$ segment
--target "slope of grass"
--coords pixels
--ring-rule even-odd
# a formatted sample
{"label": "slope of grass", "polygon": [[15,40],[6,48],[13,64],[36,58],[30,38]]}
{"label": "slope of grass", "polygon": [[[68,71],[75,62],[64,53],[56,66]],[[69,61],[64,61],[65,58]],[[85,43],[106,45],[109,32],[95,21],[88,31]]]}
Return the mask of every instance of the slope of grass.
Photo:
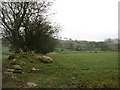
{"label": "slope of grass", "polygon": [[[36,87],[39,88],[117,88],[118,86],[118,53],[116,52],[108,52],[92,53],[82,52],[84,53],[70,54],[49,54],[47,55],[53,58],[54,62],[49,64],[40,62],[29,54],[27,54],[27,57],[22,57],[16,60],[14,63],[18,63],[21,61],[24,61],[28,64],[20,66],[23,68],[23,74],[15,74],[9,75],[3,74],[3,88],[21,88],[25,86],[28,81],[34,82],[39,85]],[[14,61],[4,60],[3,61],[3,70],[7,69],[8,67],[12,67],[11,63]],[[40,70],[41,71],[30,72],[30,71],[32,67],[39,68]],[[11,78],[11,76],[15,76],[18,78]],[[31,60],[33,61],[31,64]]]}

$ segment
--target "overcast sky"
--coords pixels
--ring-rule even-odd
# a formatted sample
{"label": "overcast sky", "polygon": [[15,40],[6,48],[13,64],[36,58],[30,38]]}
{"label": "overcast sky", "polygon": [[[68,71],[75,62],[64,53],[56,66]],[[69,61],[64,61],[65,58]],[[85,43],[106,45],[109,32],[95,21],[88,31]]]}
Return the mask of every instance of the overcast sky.
{"label": "overcast sky", "polygon": [[[72,38],[73,40],[77,39],[78,40],[98,41],[102,41],[108,38],[117,38],[118,36],[118,1],[120,1],[120,0],[56,0],[53,6],[52,7],[52,11],[57,13],[51,18],[54,22],[56,22],[62,26],[62,31],[61,29],[60,35],[63,39],[65,37],[69,38]],[[6,0],[2,0],[4,1]]]}
{"label": "overcast sky", "polygon": [[72,38],[73,40],[77,39],[78,40],[98,41],[102,41],[107,38],[117,38],[118,36],[118,1],[120,0],[56,0],[53,7],[52,7],[54,12],[58,12],[54,15],[53,20],[62,26],[62,30],[60,34],[61,38],[62,37]]}

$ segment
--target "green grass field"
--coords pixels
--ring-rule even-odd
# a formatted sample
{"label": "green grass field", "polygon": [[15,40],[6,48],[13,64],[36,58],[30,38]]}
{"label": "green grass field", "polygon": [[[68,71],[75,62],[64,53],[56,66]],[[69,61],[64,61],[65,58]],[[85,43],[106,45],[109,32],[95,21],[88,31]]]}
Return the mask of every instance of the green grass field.
{"label": "green grass field", "polygon": [[[118,53],[116,52],[101,52],[95,53],[83,52],[79,52],[81,53],[71,54],[48,54],[52,59],[53,57],[54,62],[49,64],[40,62],[41,61],[36,60],[36,58],[30,57],[32,56],[28,54],[28,55],[33,61],[33,63],[30,63],[30,60],[26,58],[21,58],[16,60],[16,63],[21,61],[25,61],[27,64],[22,66],[23,68],[23,74],[11,74],[13,75],[17,77],[18,78],[11,78],[11,75],[4,75],[3,73],[3,88],[21,88],[25,86],[28,81],[34,82],[34,83],[38,84],[37,88],[117,88],[118,86]],[[3,65],[3,70],[7,69],[9,65],[10,68],[13,61],[5,60],[6,56],[2,55],[4,56]],[[39,71],[29,73],[32,67],[38,68],[41,70]]]}

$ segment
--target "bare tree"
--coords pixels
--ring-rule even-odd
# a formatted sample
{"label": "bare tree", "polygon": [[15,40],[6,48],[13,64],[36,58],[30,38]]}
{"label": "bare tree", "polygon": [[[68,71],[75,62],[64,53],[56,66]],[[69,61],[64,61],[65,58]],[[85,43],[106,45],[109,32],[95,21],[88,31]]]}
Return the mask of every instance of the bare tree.
{"label": "bare tree", "polygon": [[[25,51],[29,51],[33,50],[37,52],[42,52],[46,53],[50,51],[52,51],[55,46],[55,38],[54,40],[53,34],[54,34],[59,31],[58,30],[50,21],[48,21],[46,16],[45,15],[52,4],[52,2],[48,2],[44,0],[40,0],[42,1],[40,3],[34,2],[3,2],[1,3],[0,16],[0,24],[2,25],[1,28],[3,31],[3,37],[5,37],[11,44],[15,51],[19,51],[21,50]],[[47,45],[49,44],[49,50],[43,50],[48,47]],[[52,44],[53,42],[54,44]],[[54,46],[51,46],[52,45]]]}

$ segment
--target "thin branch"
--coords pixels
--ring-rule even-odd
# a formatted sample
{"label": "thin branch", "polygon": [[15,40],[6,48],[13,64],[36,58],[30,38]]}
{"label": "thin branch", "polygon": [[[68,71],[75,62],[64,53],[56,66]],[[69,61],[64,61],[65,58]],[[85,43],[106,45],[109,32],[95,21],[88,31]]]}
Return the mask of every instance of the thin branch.
{"label": "thin branch", "polygon": [[3,16],[2,21],[7,28],[11,31],[12,31],[10,27],[9,28],[9,24],[8,26],[6,22],[5,21],[5,16],[2,10],[2,14]]}

